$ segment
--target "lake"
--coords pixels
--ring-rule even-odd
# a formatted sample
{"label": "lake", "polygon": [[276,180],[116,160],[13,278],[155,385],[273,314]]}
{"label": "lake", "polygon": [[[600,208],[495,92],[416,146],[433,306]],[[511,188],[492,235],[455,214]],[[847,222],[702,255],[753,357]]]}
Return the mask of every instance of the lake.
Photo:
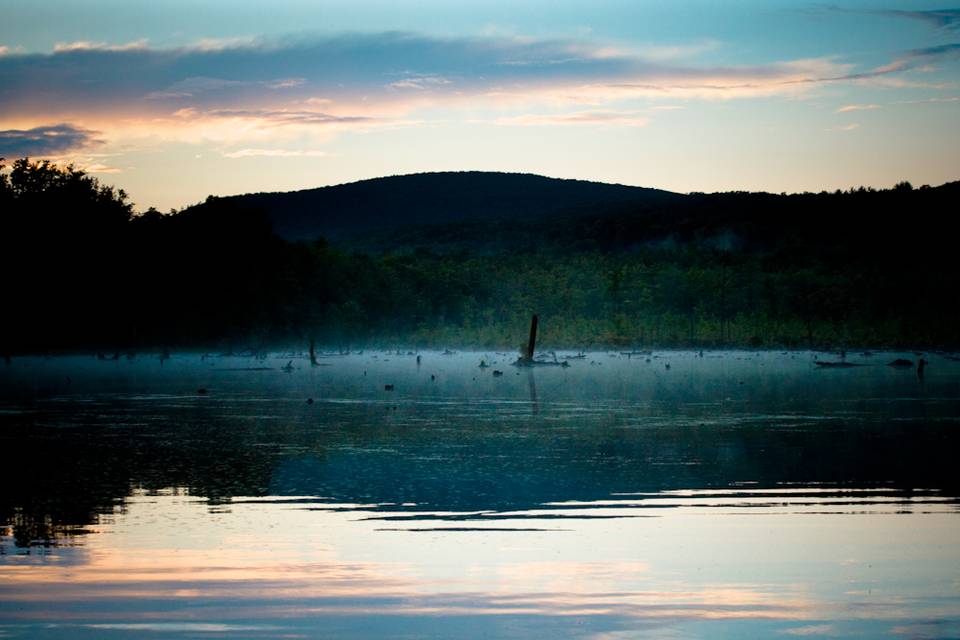
{"label": "lake", "polygon": [[818,368],[813,360],[838,360],[835,354],[807,352],[659,351],[647,356],[595,351],[562,367],[515,368],[512,355],[489,352],[411,354],[371,351],[321,358],[316,368],[298,354],[271,354],[264,359],[178,354],[162,363],[155,355],[106,362],[89,356],[14,359],[0,370],[0,638],[237,637],[331,638],[545,636],[607,638],[879,637],[940,638],[960,636],[960,376],[960,362],[931,353],[925,375],[886,365],[895,358],[919,359],[912,353],[847,354],[853,368]]}

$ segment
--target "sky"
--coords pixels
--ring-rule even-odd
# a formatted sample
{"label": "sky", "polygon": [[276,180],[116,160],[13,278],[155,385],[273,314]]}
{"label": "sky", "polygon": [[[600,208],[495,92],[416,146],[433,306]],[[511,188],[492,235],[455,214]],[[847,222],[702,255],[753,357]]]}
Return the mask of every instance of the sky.
{"label": "sky", "polygon": [[137,210],[179,208],[215,195],[309,188],[386,175],[452,170],[497,170],[611,182],[681,191],[817,191],[865,185],[885,188],[902,180],[933,185],[960,179],[960,9],[934,3],[878,0],[828,4],[778,0],[488,0],[324,0],[222,1],[49,0],[44,3],[2,0],[0,12],[0,158],[46,158],[76,165],[129,193]]}

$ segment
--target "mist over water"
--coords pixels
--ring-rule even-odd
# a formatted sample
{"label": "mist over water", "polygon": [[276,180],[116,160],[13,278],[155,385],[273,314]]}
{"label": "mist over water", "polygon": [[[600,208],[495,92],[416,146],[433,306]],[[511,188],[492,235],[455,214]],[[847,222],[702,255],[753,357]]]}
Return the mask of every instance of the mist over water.
{"label": "mist over water", "polygon": [[0,369],[0,463],[5,471],[0,501],[0,637],[328,637],[546,635],[601,637],[665,636],[764,637],[773,635],[946,637],[960,634],[960,526],[955,454],[960,448],[960,362],[932,354],[922,381],[914,370],[886,366],[896,358],[919,359],[912,353],[847,354],[847,361],[864,366],[830,370],[813,363],[838,356],[808,352],[656,352],[647,356],[593,351],[563,367],[516,368],[513,353],[451,353],[367,352],[320,358],[320,367],[298,354],[270,354],[264,359],[177,354],[162,363],[154,355],[106,362],[89,357],[18,358]]}

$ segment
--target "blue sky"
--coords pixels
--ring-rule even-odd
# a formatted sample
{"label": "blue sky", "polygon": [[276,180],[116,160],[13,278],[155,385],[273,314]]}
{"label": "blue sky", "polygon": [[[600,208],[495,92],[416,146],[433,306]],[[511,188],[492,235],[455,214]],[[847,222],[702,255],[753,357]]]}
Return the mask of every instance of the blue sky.
{"label": "blue sky", "polygon": [[960,10],[924,2],[852,2],[821,4],[776,1],[410,2],[241,2],[58,1],[42,3],[6,2],[0,27],[0,155],[43,157],[75,163],[128,190],[139,209],[180,207],[214,194],[305,188],[388,174],[459,169],[521,171],[689,191],[750,190],[791,191],[891,185],[899,180],[935,184],[960,178]]}

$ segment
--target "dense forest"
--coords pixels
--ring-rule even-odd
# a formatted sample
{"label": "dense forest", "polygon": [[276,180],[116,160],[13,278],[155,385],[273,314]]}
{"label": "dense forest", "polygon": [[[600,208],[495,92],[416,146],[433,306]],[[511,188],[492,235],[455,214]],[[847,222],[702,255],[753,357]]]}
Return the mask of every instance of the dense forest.
{"label": "dense forest", "polygon": [[550,178],[531,174],[464,171],[427,173],[393,176],[293,192],[259,193],[225,197],[226,201],[242,209],[264,212],[269,216],[275,232],[285,239],[311,241],[319,236],[339,240],[411,226],[458,225],[467,222],[487,222],[535,220],[576,211],[593,211],[607,206],[663,203],[683,199],[683,195],[660,190],[614,184]]}
{"label": "dense forest", "polygon": [[[199,348],[238,351],[316,342],[334,348],[372,346],[516,348],[523,340],[530,313],[540,313],[544,346],[578,348],[609,346],[894,347],[955,349],[960,341],[960,273],[955,264],[956,237],[951,231],[960,184],[915,188],[904,182],[889,190],[857,189],[831,193],[780,195],[760,193],[680,194],[617,187],[599,200],[566,192],[547,196],[550,184],[535,176],[543,200],[553,203],[539,208],[501,196],[490,205],[504,208],[486,213],[474,198],[466,213],[439,217],[440,205],[429,197],[432,181],[452,212],[458,208],[451,196],[472,174],[433,174],[416,182],[415,197],[400,198],[394,217],[407,222],[397,228],[358,223],[355,233],[294,240],[273,233],[275,214],[251,197],[214,198],[181,211],[136,213],[125,194],[72,167],[20,159],[0,169],[0,266],[4,274],[0,351],[4,354],[86,349],[111,353],[149,349]],[[390,198],[379,198],[374,218],[387,216]],[[421,199],[431,212],[426,218],[412,213]],[[494,189],[497,181],[486,180],[483,191]]]}

